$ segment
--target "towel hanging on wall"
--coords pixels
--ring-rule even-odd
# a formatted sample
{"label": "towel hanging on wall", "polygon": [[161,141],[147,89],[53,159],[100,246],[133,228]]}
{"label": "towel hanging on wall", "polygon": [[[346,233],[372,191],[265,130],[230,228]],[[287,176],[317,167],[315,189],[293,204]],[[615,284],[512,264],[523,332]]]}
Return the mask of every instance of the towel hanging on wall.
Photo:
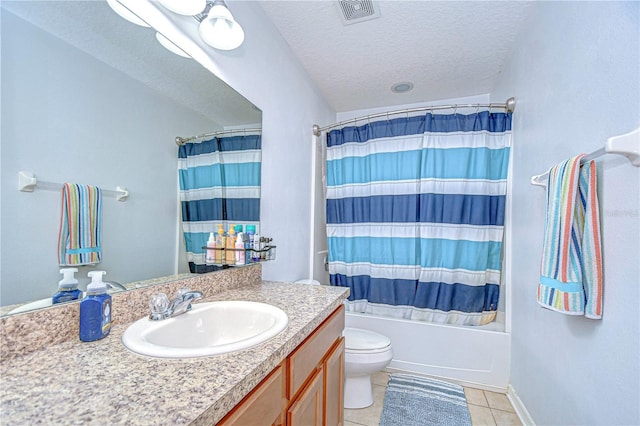
{"label": "towel hanging on wall", "polygon": [[596,166],[595,161],[587,161],[581,168],[580,161],[584,154],[569,159],[551,168],[548,179],[547,190],[547,206],[541,271],[537,295],[538,303],[547,308],[570,315],[582,315],[592,319],[601,319],[603,282],[599,212],[597,195]]}
{"label": "towel hanging on wall", "polygon": [[101,238],[102,210],[102,196],[101,189],[95,186],[69,183],[64,183],[62,193],[62,208],[58,246],[58,260],[60,266],[75,265],[91,265],[99,263],[102,257]]}

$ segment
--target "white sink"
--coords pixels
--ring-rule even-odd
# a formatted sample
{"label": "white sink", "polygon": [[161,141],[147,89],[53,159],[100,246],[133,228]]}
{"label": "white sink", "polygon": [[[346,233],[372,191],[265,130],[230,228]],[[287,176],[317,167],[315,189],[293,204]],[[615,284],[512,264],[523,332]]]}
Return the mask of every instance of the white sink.
{"label": "white sink", "polygon": [[275,336],[287,327],[288,321],[286,313],[277,307],[263,303],[247,301],[222,301],[216,302],[193,304],[192,310],[172,318],[156,321],[144,317],[130,325],[125,331],[122,337],[123,344],[130,350],[141,355],[165,358],[182,358],[201,357],[226,353],[250,348]]}

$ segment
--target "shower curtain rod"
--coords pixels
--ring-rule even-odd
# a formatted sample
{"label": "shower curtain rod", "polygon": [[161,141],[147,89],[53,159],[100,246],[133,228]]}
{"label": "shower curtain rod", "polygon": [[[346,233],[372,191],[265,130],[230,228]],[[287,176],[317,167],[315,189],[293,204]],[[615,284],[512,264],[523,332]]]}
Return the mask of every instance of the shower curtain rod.
{"label": "shower curtain rod", "polygon": [[475,108],[502,108],[506,110],[506,112],[513,112],[515,109],[516,102],[514,97],[511,97],[504,103],[474,104],[458,104],[431,106],[419,107],[374,114],[351,119],[323,127],[320,127],[316,124],[313,125],[313,134],[316,136],[320,136],[322,132],[360,121],[367,121],[373,118],[386,117],[392,115],[405,114],[426,111],[432,111],[448,109]]}
{"label": "shower curtain rod", "polygon": [[225,134],[240,133],[245,133],[245,134],[249,132],[253,133],[260,132],[261,134],[261,128],[248,128],[244,129],[240,129],[224,130],[212,132],[190,137],[184,138],[177,136],[175,139],[176,145],[180,146],[190,141],[208,137],[217,136]]}

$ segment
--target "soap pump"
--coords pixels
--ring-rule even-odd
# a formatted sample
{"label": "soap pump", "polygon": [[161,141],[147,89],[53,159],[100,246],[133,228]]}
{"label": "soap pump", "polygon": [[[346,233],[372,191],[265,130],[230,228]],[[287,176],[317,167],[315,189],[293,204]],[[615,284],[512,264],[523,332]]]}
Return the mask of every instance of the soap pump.
{"label": "soap pump", "polygon": [[61,303],[80,299],[82,292],[78,288],[78,281],[73,275],[79,270],[76,268],[64,268],[59,270],[62,275],[63,273],[63,279],[58,282],[58,291],[52,296],[52,304]]}
{"label": "soap pump", "polygon": [[86,295],[80,304],[80,319],[79,336],[81,341],[88,342],[104,338],[109,334],[111,326],[111,313],[112,301],[111,297],[107,292],[107,285],[101,280],[106,271],[91,271],[88,274],[92,281],[87,287]]}

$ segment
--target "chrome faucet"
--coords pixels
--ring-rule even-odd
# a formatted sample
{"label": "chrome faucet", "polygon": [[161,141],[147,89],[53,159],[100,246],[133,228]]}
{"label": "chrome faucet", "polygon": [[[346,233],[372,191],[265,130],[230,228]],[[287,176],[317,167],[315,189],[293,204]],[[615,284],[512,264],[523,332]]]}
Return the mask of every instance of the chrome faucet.
{"label": "chrome faucet", "polygon": [[177,316],[186,312],[192,309],[191,302],[199,299],[203,297],[202,292],[196,291],[192,291],[186,288],[183,288],[176,293],[173,300],[170,303],[166,294],[162,293],[155,294],[151,297],[150,304],[151,313],[149,317],[152,320],[162,320],[168,318]]}

